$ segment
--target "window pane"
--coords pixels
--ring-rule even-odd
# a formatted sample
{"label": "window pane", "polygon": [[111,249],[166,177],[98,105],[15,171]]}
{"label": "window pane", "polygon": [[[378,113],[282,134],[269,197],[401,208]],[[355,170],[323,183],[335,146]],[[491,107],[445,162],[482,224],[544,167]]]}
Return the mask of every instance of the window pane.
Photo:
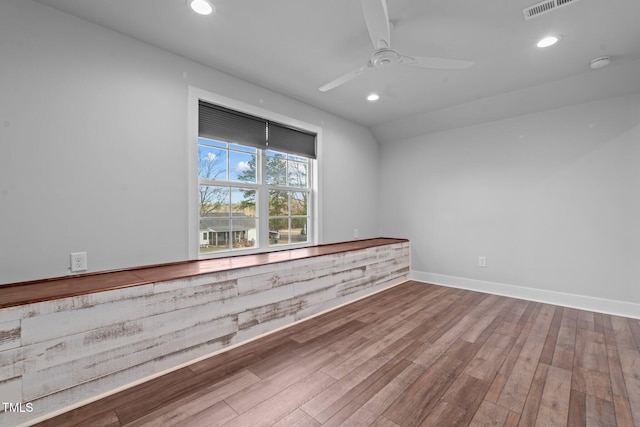
{"label": "window pane", "polygon": [[254,183],[256,182],[256,155],[253,154],[231,151],[229,152],[230,160],[230,180],[233,181],[249,182]]}
{"label": "window pane", "polygon": [[269,216],[288,216],[289,214],[288,191],[275,191],[271,190],[273,191],[269,191]]}
{"label": "window pane", "polygon": [[267,156],[267,162],[266,183],[270,185],[286,185],[287,170],[287,161],[282,158],[270,156]]}
{"label": "window pane", "polygon": [[229,232],[230,228],[230,221],[228,217],[225,218],[217,217],[200,218],[200,253],[206,253],[229,250],[230,246]]}
{"label": "window pane", "polygon": [[239,189],[233,188],[231,191],[231,209],[233,217],[241,216],[252,217],[256,216],[256,189],[245,189],[241,188]]}
{"label": "window pane", "polygon": [[211,147],[203,145],[198,145],[198,175],[200,179],[219,180],[227,180],[227,151],[224,149]]}
{"label": "window pane", "polygon": [[243,249],[256,247],[257,235],[257,222],[255,218],[238,217],[234,216],[231,221],[232,225],[231,229],[232,233],[232,247],[235,249]]}
{"label": "window pane", "polygon": [[230,196],[228,187],[208,186],[203,185],[199,187],[200,197],[200,217],[217,216],[222,216],[229,217],[230,213]]}
{"label": "window pane", "polygon": [[305,163],[294,161],[288,161],[288,184],[289,186],[306,188],[308,184],[307,183],[308,167],[307,163]]}
{"label": "window pane", "polygon": [[299,218],[294,216],[291,220],[291,228],[290,237],[291,243],[303,243],[308,241],[307,225],[307,217]]}
{"label": "window pane", "polygon": [[300,216],[307,216],[307,211],[308,193],[306,192],[290,192],[290,203],[291,215]]}
{"label": "window pane", "polygon": [[287,244],[289,243],[289,220],[286,218],[270,218],[269,221],[269,245],[271,246]]}

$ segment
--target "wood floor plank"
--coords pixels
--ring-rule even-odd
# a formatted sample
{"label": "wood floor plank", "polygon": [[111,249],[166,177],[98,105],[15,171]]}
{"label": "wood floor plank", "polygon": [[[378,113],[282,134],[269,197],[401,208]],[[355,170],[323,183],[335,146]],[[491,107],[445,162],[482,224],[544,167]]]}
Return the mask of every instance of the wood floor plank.
{"label": "wood floor plank", "polygon": [[[391,357],[381,354],[356,370],[319,394],[304,405],[302,409],[319,421],[324,423],[349,405],[353,408],[351,402],[365,392],[369,393],[378,391],[374,387],[383,388],[385,384],[380,382],[380,378],[388,378],[390,371],[398,375],[400,367],[409,367],[409,362],[405,360],[402,352],[396,357]],[[402,351],[410,352],[412,347],[418,344],[412,343]],[[348,415],[344,411],[340,417],[349,416],[358,409],[354,408]]]}
{"label": "wood floor plank", "polygon": [[237,417],[237,413],[230,408],[225,402],[220,402],[203,410],[185,419],[173,424],[167,423],[160,423],[156,425],[159,427],[169,426],[192,427],[202,427],[200,426],[214,427],[221,426],[234,419]]}
{"label": "wood floor plank", "polygon": [[501,426],[505,424],[509,415],[510,411],[495,404],[485,400],[480,405],[469,425],[471,427]]}
{"label": "wood floor plank", "polygon": [[569,410],[571,387],[571,372],[566,370],[551,366],[548,370],[544,388],[541,399],[535,426],[562,426],[567,424]]}
{"label": "wood floor plank", "polygon": [[348,404],[345,405],[323,424],[323,426],[332,427],[342,426],[344,422],[377,393],[384,388],[384,386],[406,369],[412,363],[405,359],[395,359],[389,362],[390,366],[388,370],[381,369],[376,374],[372,376],[364,383],[355,388],[347,397]]}
{"label": "wood floor plank", "polygon": [[619,347],[623,347],[638,350],[634,336],[629,326],[629,323],[626,318],[621,317],[617,316],[610,316],[612,325],[616,340],[616,342]]}
{"label": "wood floor plank", "polygon": [[423,320],[432,316],[423,308],[432,304],[437,300],[439,292],[430,292],[424,296],[420,293],[409,294],[401,299],[387,303],[379,307],[374,317],[367,326],[361,329],[360,333],[363,337],[371,339],[378,335],[381,331],[396,327],[410,321],[414,328],[423,323]]}
{"label": "wood floor plank", "polygon": [[384,332],[355,349],[350,353],[336,357],[334,361],[322,368],[322,371],[336,379],[340,379],[370,359],[381,353],[388,349],[393,350],[401,350],[412,342],[402,338],[413,328],[411,324],[406,324],[390,332]]}
{"label": "wood floor plank", "polygon": [[380,416],[376,421],[371,427],[400,427],[399,425],[395,423],[383,416]]}
{"label": "wood floor plank", "polygon": [[537,367],[531,387],[527,396],[523,410],[520,416],[520,421],[522,425],[531,426],[535,425],[542,396],[547,377],[549,365],[541,363]]}
{"label": "wood floor plank", "polygon": [[334,353],[323,351],[311,355],[305,358],[298,358],[293,360],[289,368],[283,372],[280,372],[271,377],[266,378],[225,399],[225,400],[237,413],[241,414],[260,404],[301,379],[310,375],[332,360],[337,356]]}
{"label": "wood floor plank", "polygon": [[631,407],[634,422],[636,426],[640,426],[640,352],[629,348],[619,347],[618,349],[626,387],[628,395],[628,400]]}
{"label": "wood floor plank", "polygon": [[526,308],[520,317],[517,323],[521,325],[528,323],[532,323],[537,316],[542,307],[542,304],[535,302],[529,302]]}
{"label": "wood floor plank", "polygon": [[613,397],[612,389],[609,375],[610,374],[574,366],[572,380],[572,388],[576,389],[589,395],[597,397],[608,401],[612,401]]}
{"label": "wood floor plank", "polygon": [[439,401],[420,425],[420,426],[429,427],[443,426],[458,427],[466,426],[468,423],[464,421],[468,418],[468,412],[453,404],[443,401]]}
{"label": "wood floor plank", "polygon": [[579,329],[595,331],[595,324],[594,313],[582,310],[579,310],[578,313],[577,324],[577,328]]}
{"label": "wood floor plank", "polygon": [[[463,372],[454,382],[449,388],[440,400],[449,404],[446,408],[440,408],[441,413],[437,417],[444,419],[459,419],[462,425],[468,425],[482,402],[483,398],[490,386],[490,382],[485,381],[466,374]],[[427,421],[432,417],[430,416],[424,420]],[[435,420],[430,423],[435,424]]]}
{"label": "wood floor plank", "polygon": [[[502,323],[503,315],[497,315],[494,319],[482,332],[476,339],[474,343],[478,344],[483,345]],[[505,335],[504,333],[499,335]],[[510,334],[505,334],[508,335]]]}
{"label": "wood floor plank", "polygon": [[360,313],[358,312],[348,314],[343,317],[338,317],[331,321],[327,321],[330,316],[324,316],[325,321],[321,322],[319,318],[314,319],[313,327],[301,331],[290,336],[291,339],[299,343],[306,343],[306,342],[324,335],[329,337],[334,331],[355,320],[359,317]]}
{"label": "wood floor plank", "polygon": [[586,422],[587,426],[611,426],[616,424],[615,409],[612,401],[604,400],[594,396],[588,395],[586,397]]}
{"label": "wood floor plank", "polygon": [[538,363],[539,358],[545,341],[545,337],[540,335],[533,334],[528,336],[522,348],[522,350],[507,380],[498,400],[498,404],[514,412],[521,413],[525,403]]}
{"label": "wood floor plank", "polygon": [[345,426],[353,425],[363,426],[373,424],[382,414],[411,384],[411,383],[425,371],[424,367],[412,363],[404,370],[349,417],[344,423]]}
{"label": "wood floor plank", "polygon": [[586,394],[575,389],[571,389],[570,395],[567,425],[571,426],[582,427],[586,426]]}
{"label": "wood floor plank", "polygon": [[634,338],[636,344],[636,348],[640,351],[640,319],[632,319],[628,318],[626,319],[629,325],[629,328]]}
{"label": "wood floor plank", "polygon": [[504,317],[504,322],[514,323],[518,323],[523,314],[528,308],[530,305],[529,301],[513,299],[509,298],[510,304],[510,309]]}
{"label": "wood floor plank", "polygon": [[549,365],[552,363],[553,357],[555,351],[557,339],[559,332],[561,324],[562,316],[562,309],[556,306],[554,313],[551,323],[541,355],[540,359],[540,363],[543,363]]}
{"label": "wood floor plank", "polygon": [[315,352],[325,349],[329,349],[339,354],[344,353],[344,349],[351,343],[358,341],[365,342],[359,334],[354,334],[366,325],[359,320],[352,320],[322,334],[306,341],[304,345],[294,350],[293,351],[301,357],[305,357]]}
{"label": "wood floor plank", "polygon": [[604,332],[604,330],[603,319],[605,315],[601,313],[594,313],[594,331],[597,332]]}
{"label": "wood floor plank", "polygon": [[491,336],[479,350],[474,357],[468,364],[464,372],[478,379],[492,383],[503,362],[515,342],[515,338],[507,335],[493,334]]}
{"label": "wood floor plank", "polygon": [[471,343],[458,338],[447,350],[444,355],[457,359],[462,362],[466,365],[470,361],[475,358],[478,352],[482,347],[482,345],[478,343]]}
{"label": "wood floor plank", "polygon": [[640,323],[636,320],[426,284],[411,281],[230,350],[39,424],[43,426],[200,426],[204,425],[351,426],[508,426],[640,426],[640,352],[637,345]]}
{"label": "wood floor plank", "polygon": [[556,344],[551,365],[562,369],[571,370],[573,365],[574,359],[576,337],[577,325],[577,321],[573,316],[574,312],[577,318],[577,311],[565,308],[563,310],[563,316],[557,338]]}
{"label": "wood floor plank", "polygon": [[593,331],[578,329],[576,334],[575,355],[575,366],[595,371],[599,371],[608,374],[608,362],[604,334]]}
{"label": "wood floor plank", "polygon": [[514,412],[510,411],[509,410],[509,414],[505,422],[503,427],[515,427],[519,425],[520,417],[520,415]]}
{"label": "wood floor plank", "polygon": [[630,405],[628,400],[619,395],[614,395],[614,404],[615,416],[616,422],[618,427],[633,427],[634,425],[633,415],[632,414]]}
{"label": "wood floor plank", "polygon": [[300,344],[292,340],[288,339],[286,341],[274,347],[274,353],[251,364],[249,368],[252,373],[261,378],[265,378],[273,375],[280,371],[287,369],[290,363],[289,354],[299,348]]}
{"label": "wood floor plank", "polygon": [[[186,367],[162,376],[151,382],[141,384],[119,393],[101,399],[38,424],[41,427],[56,427],[62,425],[80,425],[87,419],[96,419],[97,414],[104,414],[110,416],[109,412],[117,408],[119,409],[128,404],[137,400],[144,401],[141,405],[143,414],[124,421],[125,423],[137,418],[170,401],[173,397],[181,396],[186,388],[184,384],[192,381],[195,377],[194,373]],[[166,391],[163,393],[157,393],[156,388]]]}
{"label": "wood floor plank", "polygon": [[487,400],[493,403],[497,403],[507,381],[508,380],[521,352],[529,332],[532,325],[531,322],[523,325],[514,324],[517,331],[519,331],[515,342],[504,361],[489,390],[485,398]]}
{"label": "wood floor plank", "polygon": [[318,371],[316,371],[302,380],[291,385],[280,392],[265,400],[225,424],[228,427],[243,427],[250,426],[255,427],[272,425],[300,407],[306,401],[334,382],[334,379]]}
{"label": "wood floor plank", "polygon": [[78,427],[120,427],[121,425],[120,421],[115,411],[111,410],[104,413],[98,414],[84,420],[76,425]]}
{"label": "wood floor plank", "polygon": [[317,427],[321,426],[321,424],[303,411],[299,409],[297,409],[277,422],[273,424],[273,427]]}
{"label": "wood floor plank", "polygon": [[388,409],[383,413],[384,417],[398,424],[417,425],[424,419],[435,406],[440,398],[454,381],[458,374],[462,364],[459,360],[446,356],[442,356],[434,363],[408,387]]}
{"label": "wood floor plank", "polygon": [[427,367],[431,365],[436,359],[447,351],[455,341],[475,323],[475,317],[471,315],[466,315],[451,327],[443,334],[435,341],[426,343],[421,352],[414,357],[412,361]]}
{"label": "wood floor plank", "polygon": [[327,418],[323,419],[320,415],[337,402],[343,400],[348,393],[359,384],[360,384],[376,371],[385,365],[389,361],[381,355],[370,359],[354,370],[347,375],[336,381],[332,386],[328,387],[305,404],[302,409],[311,416],[323,421]]}
{"label": "wood floor plank", "polygon": [[469,342],[474,343],[487,327],[493,323],[498,314],[482,315],[461,337],[461,339]]}
{"label": "wood floor plank", "polygon": [[[226,418],[225,413],[230,414],[228,405],[219,405],[223,400],[262,380],[247,369],[206,387],[195,389],[189,394],[157,409],[134,421],[127,424],[128,427],[149,426],[179,425],[195,414],[203,412],[202,416],[209,417],[207,414],[220,412],[220,417]],[[217,407],[209,410],[213,406]],[[234,411],[233,416],[237,415]]]}

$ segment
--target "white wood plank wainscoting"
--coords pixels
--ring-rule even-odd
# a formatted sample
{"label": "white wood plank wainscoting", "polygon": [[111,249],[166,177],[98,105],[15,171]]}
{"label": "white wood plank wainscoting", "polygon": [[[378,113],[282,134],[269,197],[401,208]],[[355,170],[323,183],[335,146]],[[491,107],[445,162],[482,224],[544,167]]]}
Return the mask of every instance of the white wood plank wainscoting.
{"label": "white wood plank wainscoting", "polygon": [[[68,279],[64,285],[55,281],[25,284],[31,286],[40,285],[42,296],[32,295],[30,302],[20,302],[15,293],[27,292],[18,285],[0,288],[0,389],[0,426],[11,426],[43,419],[151,378],[227,348],[408,280],[409,270],[409,241],[397,239],[371,239],[353,246],[354,242],[330,245],[327,255],[309,248],[286,251],[287,255],[255,255],[253,265],[237,257],[230,268],[207,272],[207,265],[222,265],[220,260],[200,261],[172,269],[188,271],[182,277],[151,281],[145,280],[168,266]],[[113,285],[81,292],[73,288],[73,279],[88,284],[93,279],[107,283],[109,274],[114,274]],[[57,287],[72,296],[50,295],[46,291]],[[117,274],[130,276],[128,286],[118,284]]]}

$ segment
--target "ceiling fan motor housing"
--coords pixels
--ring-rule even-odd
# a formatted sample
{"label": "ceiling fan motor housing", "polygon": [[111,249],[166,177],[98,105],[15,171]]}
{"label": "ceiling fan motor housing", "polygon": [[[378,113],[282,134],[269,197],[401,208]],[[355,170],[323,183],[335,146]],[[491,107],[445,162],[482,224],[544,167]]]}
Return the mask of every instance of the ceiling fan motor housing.
{"label": "ceiling fan motor housing", "polygon": [[390,65],[395,63],[399,61],[401,56],[398,53],[391,49],[386,48],[382,48],[374,52],[371,58],[371,62],[375,67],[382,66]]}

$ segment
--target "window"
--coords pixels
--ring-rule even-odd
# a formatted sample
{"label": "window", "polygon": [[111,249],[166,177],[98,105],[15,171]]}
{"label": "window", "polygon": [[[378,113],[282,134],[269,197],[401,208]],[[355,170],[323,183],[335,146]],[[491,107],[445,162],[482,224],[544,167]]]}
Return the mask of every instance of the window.
{"label": "window", "polygon": [[316,216],[312,213],[317,212],[314,181],[314,168],[316,161],[316,133],[311,129],[302,129],[287,123],[270,120],[198,99],[197,166],[198,256],[202,258],[232,253],[250,253],[315,244]]}

